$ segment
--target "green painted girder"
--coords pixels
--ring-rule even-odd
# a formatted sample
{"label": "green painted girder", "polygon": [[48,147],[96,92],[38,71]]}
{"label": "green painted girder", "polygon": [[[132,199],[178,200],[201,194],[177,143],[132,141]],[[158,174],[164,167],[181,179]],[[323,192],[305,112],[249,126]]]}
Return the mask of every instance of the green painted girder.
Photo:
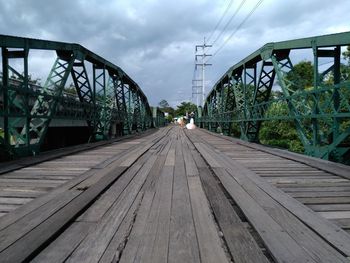
{"label": "green painted girder", "polygon": [[[24,38],[0,35],[0,45],[2,57],[3,74],[0,78],[1,108],[0,116],[4,118],[4,134],[1,138],[1,148],[15,155],[28,155],[38,153],[52,119],[85,120],[90,128],[92,140],[107,139],[112,125],[123,124],[125,134],[131,133],[133,128],[137,130],[144,130],[152,126],[152,113],[145,95],[139,87],[122,69],[78,44]],[[28,55],[32,49],[53,50],[57,52],[57,58],[43,87],[37,86],[29,81]],[[77,95],[75,96],[64,92],[68,78],[71,74]],[[23,74],[18,73],[11,65],[12,59],[21,59],[24,70]],[[86,67],[87,63],[92,66],[92,81]]]}
{"label": "green painted girder", "polygon": [[77,59],[83,58],[87,61],[93,64],[100,65],[105,65],[106,70],[112,74],[117,74],[122,76],[125,82],[129,84],[137,89],[141,96],[147,99],[147,98],[134,80],[130,77],[119,67],[84,47],[78,44],[73,43],[69,43],[54,41],[43,40],[28,38],[17,37],[13,36],[3,35],[0,34],[0,47],[5,48],[25,48],[29,50],[32,49],[62,51],[76,52],[78,55]]}
{"label": "green painted girder", "polygon": [[151,107],[150,109],[152,112],[152,127],[156,128],[157,127],[164,127],[166,125],[166,121],[164,112],[161,111],[159,107]]}
{"label": "green painted girder", "polygon": [[[212,90],[207,96],[203,111],[203,115],[199,120],[202,126],[210,129],[217,124],[231,127],[233,123],[239,123],[241,130],[241,138],[250,141],[258,141],[261,122],[271,120],[293,120],[300,138],[304,146],[306,154],[326,159],[342,161],[350,155],[349,134],[347,122],[350,122],[350,88],[347,82],[340,79],[340,47],[350,45],[350,32],[341,33],[267,44],[233,66],[217,81]],[[290,82],[285,76],[293,69],[293,65],[289,57],[290,51],[294,49],[304,49],[306,48],[312,49],[314,56],[314,88],[303,90],[296,88],[301,84]],[[319,57],[328,57],[334,59],[334,63],[323,72],[319,72],[318,61]],[[276,116],[270,116],[265,112],[278,103],[287,109],[284,113]],[[277,80],[283,94],[279,99],[271,98],[271,90]],[[322,81],[326,75],[332,71],[334,78],[334,83],[325,85]],[[261,65],[258,76],[256,67],[259,63]],[[232,106],[222,105],[230,100]],[[232,87],[232,92],[228,89]]]}

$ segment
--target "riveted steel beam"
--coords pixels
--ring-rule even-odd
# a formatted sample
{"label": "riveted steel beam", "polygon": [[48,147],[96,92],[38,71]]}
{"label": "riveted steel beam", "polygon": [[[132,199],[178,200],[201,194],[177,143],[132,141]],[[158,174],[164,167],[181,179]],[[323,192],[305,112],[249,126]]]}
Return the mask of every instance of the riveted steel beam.
{"label": "riveted steel beam", "polygon": [[[350,45],[350,32],[336,34],[326,35],[267,44],[262,47],[231,67],[215,84],[206,99],[203,110],[203,116],[199,118],[200,126],[211,129],[219,123],[227,129],[226,122],[230,128],[234,124],[239,124],[241,131],[241,139],[253,141],[258,141],[260,126],[263,121],[276,120],[293,120],[306,154],[326,159],[341,161],[350,158],[350,149],[349,145],[350,137],[350,83],[341,76],[341,46]],[[314,54],[313,68],[314,72],[313,86],[305,90],[299,81],[293,82],[288,78],[289,72],[293,71],[293,65],[289,55],[293,49],[311,49]],[[318,60],[322,57],[334,58],[333,64],[320,73]],[[274,85],[278,86],[283,93],[275,98],[270,95]],[[277,106],[287,109],[273,115],[265,113]],[[255,68],[260,64],[260,69]],[[328,79],[331,73],[332,78]]]}
{"label": "riveted steel beam", "polygon": [[[130,134],[133,129],[140,131],[152,127],[152,113],[145,95],[138,85],[119,67],[82,46],[77,44],[0,35],[0,44],[2,59],[2,75],[0,75],[0,115],[4,120],[1,128],[0,139],[1,144],[0,151],[5,151],[14,155],[23,155],[38,154],[52,119],[85,120],[90,128],[91,140],[108,139],[112,134],[112,126],[121,125],[123,130],[123,134]],[[57,58],[43,87],[37,85],[30,80],[30,70],[28,66],[28,55],[32,49],[56,51]],[[19,73],[12,65],[13,59],[22,60],[23,73]],[[67,79],[71,75],[75,90],[72,91],[72,86],[67,87]],[[65,93],[66,87],[69,93]]]}

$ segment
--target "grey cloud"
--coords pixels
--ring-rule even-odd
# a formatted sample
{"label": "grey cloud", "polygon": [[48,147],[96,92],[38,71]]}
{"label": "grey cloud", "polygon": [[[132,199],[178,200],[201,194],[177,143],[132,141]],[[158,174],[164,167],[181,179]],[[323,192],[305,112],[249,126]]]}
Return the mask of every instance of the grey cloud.
{"label": "grey cloud", "polygon": [[[136,1],[120,0],[80,0],[76,1],[66,0],[55,1],[41,0],[0,0],[0,34],[6,34],[80,43],[96,53],[101,55],[120,66],[139,84],[153,105],[164,98],[173,104],[191,97],[191,83],[193,70],[194,46],[201,43],[204,36],[209,36],[229,0],[179,0],[175,1],[165,0],[140,0]],[[207,69],[208,85],[213,83],[231,66],[267,42],[290,39],[334,32],[340,28],[349,29],[347,18],[350,8],[348,1],[344,0],[335,1],[321,0],[296,1],[292,0],[265,0],[256,12],[220,53],[212,59],[213,66]],[[246,7],[236,18],[226,35],[226,38],[249,11]],[[258,1],[248,0],[246,5],[251,7]],[[43,72],[35,67],[32,71]],[[35,60],[37,68],[40,60]],[[239,1],[235,1],[233,6],[238,5]],[[229,15],[234,12],[231,8]],[[214,45],[212,52],[217,49]]]}

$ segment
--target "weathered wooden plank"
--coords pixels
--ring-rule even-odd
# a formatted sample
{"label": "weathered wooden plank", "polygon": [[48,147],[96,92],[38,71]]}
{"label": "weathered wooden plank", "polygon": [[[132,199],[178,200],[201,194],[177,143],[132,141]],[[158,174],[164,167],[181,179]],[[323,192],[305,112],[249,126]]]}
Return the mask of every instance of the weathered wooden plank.
{"label": "weathered wooden plank", "polygon": [[91,228],[95,227],[95,223],[85,222],[75,222],[47,247],[36,256],[31,262],[39,263],[40,262],[44,263],[49,262],[53,263],[56,262],[58,263],[63,262],[67,259],[72,252],[80,243],[86,236]]}
{"label": "weathered wooden plank", "polygon": [[[242,178],[248,178],[254,182],[263,190],[281,204],[305,223],[310,227],[314,229],[324,238],[329,242],[333,244],[336,248],[348,255],[350,251],[350,237],[346,233],[336,226],[316,215],[313,211],[302,205],[294,199],[269,184],[252,172],[248,170],[241,165],[231,159],[227,156],[222,155],[221,157],[225,159],[227,165],[231,167],[233,171],[239,170]],[[208,147],[207,151],[211,151]]]}
{"label": "weathered wooden plank", "polygon": [[[273,256],[278,262],[293,262],[297,261],[304,262],[316,262],[310,256],[290,235],[286,233],[284,229],[272,219],[268,213],[246,192],[242,188],[223,168],[218,168],[212,167],[213,171],[219,178],[223,185],[240,207],[248,219],[260,235]],[[203,146],[201,150],[197,148],[200,152],[204,151],[209,155],[216,156],[208,147]]]}
{"label": "weathered wooden plank", "polygon": [[[310,198],[306,198],[300,197],[302,198],[297,198],[297,200],[304,204],[309,204],[307,205],[314,204],[346,204],[350,203],[350,197],[328,197]],[[349,250],[349,254],[350,256],[350,252]],[[350,243],[349,244],[350,246]]]}
{"label": "weathered wooden plank", "polygon": [[151,144],[146,144],[145,146],[140,149],[135,149],[137,150],[133,151],[131,155],[128,155],[127,159],[123,161],[120,165],[122,167],[128,167],[132,164],[143,154],[154,144],[149,143]]}
{"label": "weathered wooden plank", "polygon": [[313,184],[313,182],[320,183],[337,183],[348,182],[348,179],[338,178],[332,179],[328,179],[318,178],[314,179],[306,178],[308,179],[300,178],[301,179],[297,178],[291,177],[289,178],[266,178],[266,181],[271,183],[278,184],[287,184],[285,183],[292,184],[302,184],[306,183],[309,184]]}
{"label": "weathered wooden plank", "polygon": [[196,230],[201,258],[201,262],[228,262],[229,260],[225,254],[219,237],[218,232],[215,226],[214,221],[210,212],[209,205],[203,190],[200,180],[198,176],[194,176],[192,177],[188,177],[188,183],[189,189],[195,228]]}
{"label": "weathered wooden plank", "polygon": [[247,147],[278,156],[284,158],[299,162],[331,173],[336,174],[345,178],[350,179],[350,170],[349,166],[344,165],[337,163],[316,158],[295,153],[284,150],[274,149],[257,144],[253,143],[248,143],[241,140],[221,135],[216,134],[205,130],[200,130],[203,132],[229,140],[241,145],[247,146]]}
{"label": "weathered wooden plank", "polygon": [[123,191],[122,195],[106,215],[101,220],[94,231],[90,233],[73,253],[67,262],[97,262],[102,256],[127,213],[132,205],[142,186],[156,158],[153,155],[137,174],[129,185],[127,190]]}
{"label": "weathered wooden plank", "polygon": [[215,167],[221,167],[221,165],[208,153],[207,152],[205,148],[203,143],[194,143],[194,144],[197,149],[201,154],[209,165],[209,166],[214,168]]}
{"label": "weathered wooden plank", "polygon": [[154,242],[156,236],[157,224],[159,213],[159,206],[161,201],[159,189],[162,184],[161,176],[157,182],[156,189],[152,203],[149,209],[148,217],[144,218],[145,222],[144,228],[137,249],[136,253],[132,256],[133,260],[125,258],[122,254],[122,262],[142,262],[146,258],[150,258],[152,254],[152,250]]}
{"label": "weathered wooden plank", "polygon": [[12,224],[20,219],[32,211],[36,210],[37,209],[51,200],[56,197],[63,192],[68,190],[75,186],[78,183],[84,180],[89,177],[93,174],[93,171],[89,171],[83,174],[83,175],[73,179],[55,189],[49,193],[41,196],[38,198],[22,206],[21,209],[18,209],[12,212],[4,217],[0,220],[0,230],[1,230]]}
{"label": "weathered wooden plank", "polygon": [[173,146],[169,151],[166,158],[165,165],[166,166],[174,166],[175,164],[175,147]]}
{"label": "weathered wooden plank", "polygon": [[263,192],[259,187],[252,182],[249,182],[248,178],[241,170],[237,169],[228,171],[238,182],[260,205],[264,210],[268,212],[271,217],[288,233],[304,248],[308,251],[311,256],[318,262],[346,262],[346,260],[339,252],[335,250],[326,242],[295,217],[286,209],[273,199],[271,197],[268,193]]}
{"label": "weathered wooden plank", "polygon": [[160,189],[159,188],[161,201],[158,208],[159,209],[156,234],[153,245],[151,257],[149,258],[146,256],[142,258],[142,262],[148,263],[166,262],[168,257],[169,237],[170,224],[170,220],[172,201],[173,174],[174,170],[174,166],[168,166],[164,165],[160,178],[162,182]]}
{"label": "weathered wooden plank", "polygon": [[50,238],[56,234],[60,229],[70,221],[105,189],[115,181],[125,171],[127,167],[117,167],[107,174],[99,181],[70,202],[50,217],[35,228],[27,235],[22,238],[0,253],[0,257],[6,262],[16,262],[25,260],[29,256]]}
{"label": "weathered wooden plank", "polygon": [[8,183],[11,183],[15,185],[16,183],[21,184],[26,184],[30,185],[35,184],[41,185],[42,184],[48,184],[57,185],[66,182],[66,180],[54,179],[27,179],[19,178],[21,179],[13,178],[4,178],[0,177],[0,185],[4,184],[5,186],[7,182]]}
{"label": "weathered wooden plank", "polygon": [[136,219],[129,237],[125,247],[121,256],[120,263],[134,262],[135,257],[140,243],[144,235],[145,230],[147,222],[147,219],[151,210],[151,206],[153,202],[154,195],[154,191],[146,191],[143,197],[139,210],[137,214]]}
{"label": "weathered wooden plank", "polygon": [[286,188],[301,188],[320,187],[350,187],[350,182],[331,182],[333,183],[327,182],[319,182],[315,181],[313,182],[306,182],[298,184],[285,184],[283,183],[275,184],[276,187],[285,189]]}
{"label": "weathered wooden plank", "polygon": [[71,175],[60,175],[58,172],[56,175],[40,174],[33,174],[15,173],[12,173],[8,174],[4,174],[0,176],[0,178],[13,179],[25,179],[44,180],[69,180],[75,177],[76,175],[77,174]]}
{"label": "weathered wooden plank", "polygon": [[350,211],[350,204],[321,204],[319,205],[308,205],[308,207],[317,212],[330,211]]}
{"label": "weathered wooden plank", "polygon": [[12,204],[0,204],[0,212],[8,212],[18,208],[19,206],[20,208],[20,205]]}
{"label": "weathered wooden plank", "polygon": [[350,191],[346,191],[328,192],[319,192],[315,191],[313,192],[307,191],[309,192],[293,192],[287,193],[291,196],[295,198],[299,198],[301,197],[306,198],[306,197],[310,198],[329,197],[350,197]]}
{"label": "weathered wooden plank", "polygon": [[323,212],[318,212],[318,214],[325,218],[330,219],[337,219],[346,218],[350,219],[350,211],[325,211]]}
{"label": "weathered wooden plank", "polygon": [[8,214],[6,213],[8,212],[0,212],[0,217],[2,217]]}
{"label": "weathered wooden plank", "polygon": [[173,191],[171,213],[170,233],[169,242],[169,252],[168,261],[176,263],[179,262],[200,262],[200,258],[197,238],[194,226],[188,186],[186,176],[181,144],[182,143],[177,144],[175,161],[174,176]]}
{"label": "weathered wooden plank", "polygon": [[158,180],[161,170],[164,165],[166,157],[167,156],[162,155],[158,155],[156,160],[149,174],[144,186],[145,191],[154,191],[156,184],[156,183]]}
{"label": "weathered wooden plank", "polygon": [[329,219],[329,220],[338,225],[342,228],[348,230],[350,230],[350,219],[346,218],[344,219]]}
{"label": "weathered wooden plank", "polygon": [[269,250],[274,259],[278,262],[315,262],[307,252],[278,224],[273,219],[248,193],[244,191],[240,185],[226,172],[224,168],[213,168],[214,173],[217,175],[225,188],[239,206],[251,224],[252,224],[263,240],[266,246]]}
{"label": "weathered wooden plank", "polygon": [[2,188],[7,187],[45,187],[54,188],[68,181],[56,182],[40,182],[40,180],[36,181],[35,180],[32,182],[0,182],[0,187]]}
{"label": "weathered wooden plank", "polygon": [[189,176],[198,176],[199,172],[194,160],[190,152],[190,149],[186,147],[188,145],[183,145],[184,153],[184,158],[186,171],[186,175]]}
{"label": "weathered wooden plank", "polygon": [[143,197],[143,191],[140,191],[137,196],[134,202],[128,212],[108,246],[105,251],[102,257],[99,261],[99,263],[104,263],[117,262],[120,260],[121,254],[124,250],[125,244],[128,240],[132,225],[141,202]]}
{"label": "weathered wooden plank", "polygon": [[142,166],[140,164],[134,165],[128,170],[118,179],[117,183],[114,184],[97,200],[77,219],[77,221],[92,222],[98,222],[113,205],[118,199],[127,186],[137,173]]}
{"label": "weathered wooden plank", "polygon": [[236,213],[220,187],[211,173],[208,168],[200,168],[199,171],[200,177],[203,183],[204,189],[211,205],[228,246],[231,254],[233,256],[234,262],[269,262],[257,244]]}
{"label": "weathered wooden plank", "polygon": [[31,201],[32,200],[33,200],[32,198],[22,197],[24,198],[14,197],[0,197],[0,204],[12,204],[19,205],[27,203]]}
{"label": "weathered wooden plank", "polygon": [[350,191],[350,187],[334,186],[335,187],[330,186],[322,187],[304,186],[306,187],[287,187],[283,188],[279,187],[279,189],[280,189],[287,193],[302,192],[335,192]]}
{"label": "weathered wooden plank", "polygon": [[81,193],[80,191],[70,191],[70,192],[62,194],[57,198],[52,200],[45,205],[34,211],[30,213],[18,221],[6,228],[0,231],[0,258],[6,259],[4,251],[14,243],[21,238],[31,231],[36,227],[42,222],[46,220],[64,206],[71,201]]}
{"label": "weathered wooden plank", "polygon": [[[81,175],[61,185],[57,188],[50,192],[49,194],[43,195],[33,201],[26,204],[19,209],[16,210],[7,215],[0,220],[0,229],[2,229],[13,223],[32,211],[38,208],[57,196],[59,194],[73,187],[80,182],[84,181],[91,176],[95,174],[96,171],[87,170]],[[10,186],[11,190],[15,190],[24,191],[31,190],[48,191],[53,187],[36,187],[37,185],[30,186],[26,185],[20,186],[16,185],[11,187]],[[51,174],[53,171],[46,168],[39,168],[29,167],[24,169],[16,171],[15,173],[19,173],[23,172],[27,173],[30,171],[35,171],[35,173],[46,173]],[[66,174],[67,171],[62,170],[60,171],[54,171],[56,173],[62,174]],[[81,173],[81,171],[77,171],[69,171],[69,173]],[[108,169],[112,169],[110,168],[114,165],[109,165]],[[84,155],[88,156],[88,151]],[[1,188],[4,189],[4,187]]]}

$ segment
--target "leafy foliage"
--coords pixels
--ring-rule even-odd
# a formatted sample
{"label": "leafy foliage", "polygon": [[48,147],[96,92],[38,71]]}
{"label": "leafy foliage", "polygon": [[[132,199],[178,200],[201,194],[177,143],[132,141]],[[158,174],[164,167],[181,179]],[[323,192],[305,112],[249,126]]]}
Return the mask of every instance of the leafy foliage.
{"label": "leafy foliage", "polygon": [[181,104],[177,106],[177,109],[175,111],[175,115],[178,116],[185,116],[187,112],[188,113],[195,112],[197,111],[197,106],[191,102],[181,102]]}
{"label": "leafy foliage", "polygon": [[[264,144],[284,148],[294,152],[304,153],[304,148],[300,139],[294,122],[290,120],[272,120],[270,121],[266,121],[262,123],[259,134],[259,139],[262,144]],[[313,82],[314,74],[312,61],[302,61],[297,64],[296,63],[291,71],[287,73],[286,79],[292,83],[291,88],[293,91],[309,89],[313,87]],[[283,103],[278,103],[276,102],[271,105],[265,114],[272,116],[288,115],[289,110],[287,105]],[[276,92],[272,92],[271,97],[278,98],[282,94],[278,91]]]}
{"label": "leafy foliage", "polygon": [[169,103],[166,101],[168,100],[162,99],[158,104],[160,108],[166,108],[170,107]]}
{"label": "leafy foliage", "polygon": [[301,61],[300,63],[296,64],[290,72],[288,72],[286,77],[288,81],[292,82],[292,89],[295,91],[299,89],[305,89],[309,88],[313,86],[313,76],[314,78],[313,66],[311,62],[309,61]]}
{"label": "leafy foliage", "polygon": [[73,95],[77,95],[77,93],[75,85],[72,83],[67,87],[65,87],[64,91],[69,94]]}
{"label": "leafy foliage", "polygon": [[[299,138],[294,122],[290,121],[273,120],[271,121],[267,121],[263,122],[261,128],[260,127],[259,139],[261,143],[269,145],[288,149],[288,150],[296,152],[304,152],[304,148]],[[275,103],[267,110],[266,114],[271,115],[279,115],[283,112],[287,112],[288,108],[286,104]]]}
{"label": "leafy foliage", "polygon": [[169,103],[164,99],[162,99],[158,104],[159,107],[161,111],[168,114],[166,118],[169,122],[171,122],[173,118],[174,114],[174,108],[170,107]]}

